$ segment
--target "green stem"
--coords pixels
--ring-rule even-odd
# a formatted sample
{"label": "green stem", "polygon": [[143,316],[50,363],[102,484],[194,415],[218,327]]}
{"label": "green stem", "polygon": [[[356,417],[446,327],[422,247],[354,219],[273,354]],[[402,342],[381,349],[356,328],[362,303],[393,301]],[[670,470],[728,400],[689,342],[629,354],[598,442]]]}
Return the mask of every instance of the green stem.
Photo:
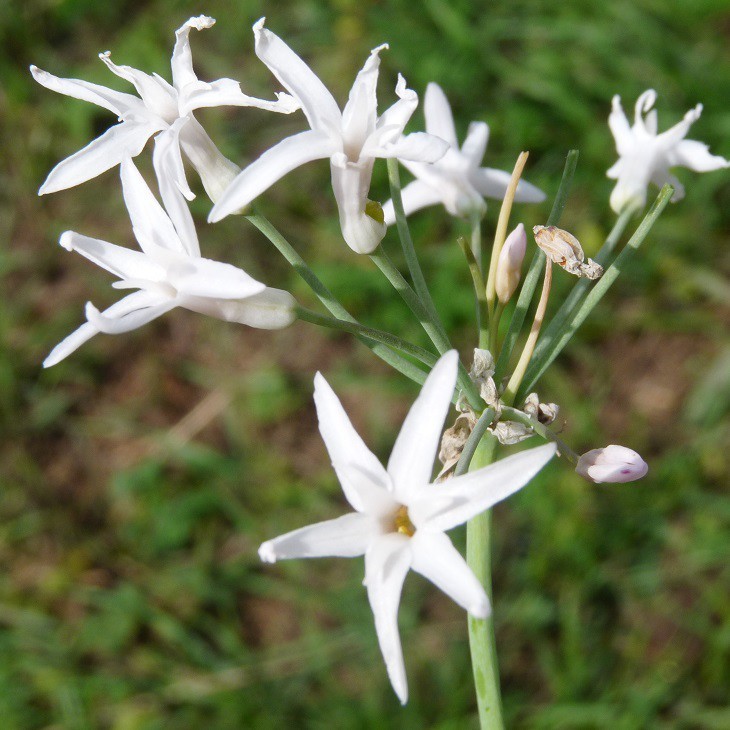
{"label": "green stem", "polygon": [[[469,639],[480,724],[481,730],[503,730],[500,688],[493,619],[493,613],[484,620],[468,616]],[[491,577],[491,509],[473,518],[467,524],[467,563],[483,586],[491,601],[492,596]],[[487,434],[480,442],[470,465],[470,471],[479,469],[493,462],[497,440]]]}
{"label": "green stem", "polygon": [[454,476],[459,476],[468,472],[473,458],[477,448],[483,437],[487,429],[491,424],[495,415],[495,410],[490,407],[484,410],[469,436],[464,446],[460,457],[454,471]]}
{"label": "green stem", "polygon": [[518,362],[510,378],[503,395],[504,404],[510,405],[514,403],[516,394],[524,377],[533,353],[542,324],[546,310],[552,282],[552,262],[548,261],[546,265],[543,287],[540,300],[537,307],[531,329]]}
{"label": "green stem", "polygon": [[430,320],[443,339],[448,341],[445,330],[441,322],[427,286],[413,243],[402,201],[398,162],[396,158],[388,158],[387,163],[391,195],[396,221],[396,225],[407,265],[416,294],[421,301]]}
{"label": "green stem", "polygon": [[451,349],[451,345],[448,339],[440,330],[431,318],[422,301],[397,268],[394,263],[381,247],[374,253],[368,256],[386,277],[414,314],[441,355]]}
{"label": "green stem", "polygon": [[481,222],[481,217],[477,214],[473,214],[471,217],[471,250],[479,271],[483,278],[482,259],[482,245]]}
{"label": "green stem", "polygon": [[398,350],[419,360],[430,368],[434,366],[438,358],[432,353],[424,349],[387,332],[365,326],[355,322],[341,320],[323,315],[298,306],[295,311],[298,319],[320,326],[362,336]]}
{"label": "green stem", "polygon": [[525,375],[522,393],[530,392],[548,367],[555,359],[625,268],[650,231],[656,221],[669,202],[674,191],[671,186],[665,185],[650,209],[622,251],[593,287],[570,319],[560,331],[540,359],[533,360]]}
{"label": "green stem", "polygon": [[[559,332],[563,329],[570,318],[572,312],[592,283],[590,279],[580,278],[576,282],[569,294],[563,302],[544,331],[535,349],[533,357],[537,361],[549,347]],[[596,262],[604,266],[618,242],[632,216],[632,210],[625,210],[619,216],[601,248],[596,256]]]}
{"label": "green stem", "polygon": [[463,236],[459,236],[457,241],[465,256],[471,276],[476,300],[476,308],[477,324],[479,336],[479,348],[486,348],[488,340],[488,331],[487,326],[488,318],[488,314],[485,290],[485,285],[479,265],[469,244]]}
{"label": "green stem", "polygon": [[573,464],[577,464],[579,457],[556,433],[536,419],[531,417],[522,411],[508,406],[503,406],[501,410],[502,415],[508,420],[515,421],[527,426],[544,439],[556,443],[558,447],[558,455],[564,457]]}
{"label": "green stem", "polygon": [[[545,261],[545,254],[538,248],[534,254],[527,274],[524,280],[496,366],[495,382],[500,382],[507,370],[512,353],[518,338],[542,272],[542,267]],[[571,150],[567,156],[560,184],[549,216],[546,225],[557,225],[566,205],[579,154],[577,150]]]}
{"label": "green stem", "polygon": [[[308,285],[326,308],[338,319],[354,323],[357,322],[316,275],[284,237],[263,215],[257,213],[246,217],[277,249],[292,266],[299,275]],[[361,342],[371,349],[375,355],[410,379],[420,384],[424,383],[427,375],[422,369],[381,343],[358,336]]]}

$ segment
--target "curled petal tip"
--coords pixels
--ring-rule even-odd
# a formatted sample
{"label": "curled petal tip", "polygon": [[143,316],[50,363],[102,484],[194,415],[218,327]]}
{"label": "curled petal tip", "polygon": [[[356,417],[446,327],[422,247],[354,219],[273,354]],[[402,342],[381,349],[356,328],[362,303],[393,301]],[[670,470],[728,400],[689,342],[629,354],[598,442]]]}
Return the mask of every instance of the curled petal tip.
{"label": "curled petal tip", "polygon": [[59,244],[65,249],[69,251],[73,251],[73,245],[72,241],[73,231],[66,231],[61,234],[59,240]]}
{"label": "curled petal tip", "polygon": [[276,554],[270,541],[266,541],[259,548],[258,553],[260,558],[262,562],[271,563],[275,563],[277,558]]}

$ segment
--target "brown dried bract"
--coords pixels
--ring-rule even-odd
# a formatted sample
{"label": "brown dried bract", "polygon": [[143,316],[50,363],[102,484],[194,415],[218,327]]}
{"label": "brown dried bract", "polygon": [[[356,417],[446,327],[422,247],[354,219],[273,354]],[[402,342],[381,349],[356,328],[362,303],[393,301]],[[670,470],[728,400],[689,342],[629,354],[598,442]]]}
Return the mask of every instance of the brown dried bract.
{"label": "brown dried bract", "polygon": [[571,274],[593,280],[600,278],[604,271],[602,267],[591,259],[585,260],[585,255],[579,242],[573,235],[566,231],[553,226],[538,226],[533,227],[533,231],[537,245],[543,250],[549,259]]}

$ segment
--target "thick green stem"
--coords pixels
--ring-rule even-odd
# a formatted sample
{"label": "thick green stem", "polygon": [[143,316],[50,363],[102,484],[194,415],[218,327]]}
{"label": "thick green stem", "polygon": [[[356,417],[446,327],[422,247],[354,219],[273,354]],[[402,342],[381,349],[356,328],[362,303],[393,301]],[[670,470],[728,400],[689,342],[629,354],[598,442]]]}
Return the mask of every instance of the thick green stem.
{"label": "thick green stem", "polygon": [[[308,285],[326,308],[338,319],[355,323],[356,321],[317,276],[296,251],[274,226],[262,215],[257,213],[246,217],[277,249],[292,266],[299,275]],[[359,340],[369,348],[377,356],[410,379],[420,384],[424,383],[427,375],[422,369],[397,353],[387,346],[372,340],[359,336]]]}
{"label": "thick green stem", "polygon": [[[509,362],[541,275],[546,255],[538,248],[534,254],[527,274],[524,280],[496,366],[495,380],[499,383],[509,367]],[[557,225],[566,205],[579,154],[577,150],[571,150],[567,156],[560,184],[549,216],[546,225]]]}
{"label": "thick green stem", "polygon": [[574,314],[557,335],[547,350],[539,359],[535,358],[526,372],[521,392],[526,393],[533,389],[537,381],[562,350],[627,265],[636,251],[645,239],[656,221],[669,202],[674,191],[671,186],[665,185],[650,209],[620,254],[597,282],[576,310]]}
{"label": "thick green stem", "polygon": [[[485,619],[479,619],[469,616],[468,623],[470,646],[479,717],[481,730],[503,730],[504,726],[502,716],[498,666],[494,633],[493,614]],[[483,586],[491,601],[492,596],[491,577],[491,509],[471,519],[467,524],[467,563]],[[496,439],[487,434],[479,443],[470,465],[470,471],[476,470],[491,463],[494,458]]]}

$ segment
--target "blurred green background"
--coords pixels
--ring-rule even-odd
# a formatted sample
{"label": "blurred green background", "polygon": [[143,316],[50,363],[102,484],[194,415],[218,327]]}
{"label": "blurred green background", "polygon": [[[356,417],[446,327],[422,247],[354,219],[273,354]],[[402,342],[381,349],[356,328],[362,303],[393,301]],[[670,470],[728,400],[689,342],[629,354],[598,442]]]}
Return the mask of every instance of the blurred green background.
{"label": "blurred green background", "polygon": [[[0,5],[0,279],[0,727],[135,730],[165,728],[468,728],[477,726],[463,612],[418,576],[407,580],[400,615],[411,693],[409,706],[400,708],[385,675],[364,590],[361,560],[298,561],[262,567],[255,552],[261,541],[295,527],[342,513],[346,507],[317,431],[311,396],[314,371],[325,372],[371,447],[384,458],[417,389],[347,337],[320,333],[304,323],[278,333],[248,330],[178,310],[132,334],[96,338],[49,372],[39,367],[48,350],[81,322],[87,299],[103,307],[116,299],[107,275],[55,243],[66,228],[135,247],[115,171],[75,189],[38,199],[35,192],[53,165],[88,142],[114,121],[106,111],[47,91],[31,81],[27,65],[128,90],[95,57],[110,48],[116,61],[168,77],[174,30],[191,15],[205,12],[219,19],[215,28],[191,37],[200,78],[235,77],[247,92],[269,96],[277,86],[253,53],[252,23],[259,17],[303,55],[342,102],[370,48],[388,41],[379,90],[382,108],[391,103],[398,70],[418,92],[437,80],[451,98],[460,134],[474,118],[492,126],[486,164],[508,170],[521,149],[532,151],[526,176],[553,197],[568,148],[582,151],[575,186],[562,222],[593,254],[612,224],[605,171],[616,157],[606,122],[611,96],[620,92],[628,112],[643,89],[656,88],[661,130],[701,100],[706,110],[690,134],[730,158],[730,7],[727,0],[570,0],[565,2],[437,0],[299,0],[295,2],[11,0]],[[724,171],[699,176],[680,170],[688,197],[667,210],[638,257],[540,386],[542,398],[560,403],[565,438],[579,451],[614,442],[632,446],[651,463],[648,478],[634,485],[589,485],[555,462],[525,490],[495,511],[495,584],[497,636],[507,723],[514,728],[730,728],[730,496],[728,490],[730,383],[730,184]],[[359,318],[423,342],[418,326],[367,259],[354,256],[340,239],[326,162],[297,169],[262,198],[262,207]],[[455,238],[461,226],[435,208],[413,216],[413,230],[437,303],[463,354],[473,346],[469,281]],[[193,206],[205,255],[239,264],[270,285],[289,288],[307,305],[315,306],[308,292],[256,231],[240,218],[206,226],[207,203],[201,194]],[[216,109],[198,114],[213,138],[240,165],[305,124],[300,114],[285,118],[247,109]],[[549,207],[517,206],[515,222],[543,223]],[[378,168],[372,198],[387,197],[384,168]],[[498,208],[492,203],[484,229],[492,231]],[[561,274],[556,296],[569,284]]]}

